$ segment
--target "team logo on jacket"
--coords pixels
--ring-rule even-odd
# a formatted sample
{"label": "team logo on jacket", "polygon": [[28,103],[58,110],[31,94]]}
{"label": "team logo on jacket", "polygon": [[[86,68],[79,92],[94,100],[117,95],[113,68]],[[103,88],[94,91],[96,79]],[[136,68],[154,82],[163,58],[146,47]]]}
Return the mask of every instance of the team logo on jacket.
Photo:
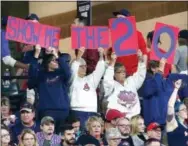
{"label": "team logo on jacket", "polygon": [[90,88],[87,82],[84,86],[83,90],[88,91],[90,90]]}
{"label": "team logo on jacket", "polygon": [[130,108],[134,107],[134,106],[137,102],[136,98],[136,94],[131,91],[120,91],[120,92],[118,96],[118,103],[126,107],[126,108]]}

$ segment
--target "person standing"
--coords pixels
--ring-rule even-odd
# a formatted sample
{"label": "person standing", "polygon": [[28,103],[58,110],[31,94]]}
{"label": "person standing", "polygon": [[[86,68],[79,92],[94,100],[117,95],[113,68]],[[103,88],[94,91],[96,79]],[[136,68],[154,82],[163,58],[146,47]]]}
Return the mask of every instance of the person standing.
{"label": "person standing", "polygon": [[[136,54],[128,56],[122,56],[117,58],[117,62],[122,63],[126,69],[127,76],[129,76],[136,72],[137,70],[138,62],[138,58]],[[135,49],[140,49],[143,54],[147,54],[146,43],[142,34],[140,31],[136,30],[138,43],[138,48]],[[113,15],[118,18],[123,18],[127,19],[126,18],[131,16],[131,13],[127,10],[126,9],[122,9],[118,12],[113,12]]]}

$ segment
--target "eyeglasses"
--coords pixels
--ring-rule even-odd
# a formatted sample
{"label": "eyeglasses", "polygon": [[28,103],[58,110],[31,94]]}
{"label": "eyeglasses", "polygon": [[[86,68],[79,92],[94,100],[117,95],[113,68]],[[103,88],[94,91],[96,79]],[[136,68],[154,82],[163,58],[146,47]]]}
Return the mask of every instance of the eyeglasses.
{"label": "eyeglasses", "polygon": [[0,136],[2,137],[2,138],[10,136],[10,134],[8,133]]}
{"label": "eyeglasses", "polygon": [[121,140],[121,138],[110,138],[109,140],[117,141]]}
{"label": "eyeglasses", "polygon": [[117,71],[114,73],[120,74],[121,73],[125,73],[125,70],[121,70],[123,71]]}
{"label": "eyeglasses", "polygon": [[87,65],[80,65],[79,67],[83,68],[87,68]]}
{"label": "eyeglasses", "polygon": [[29,141],[30,140],[34,140],[34,138],[25,138],[22,140]]}
{"label": "eyeglasses", "polygon": [[123,125],[117,125],[120,127],[124,127],[122,128],[129,127],[131,126],[129,125],[121,124]]}

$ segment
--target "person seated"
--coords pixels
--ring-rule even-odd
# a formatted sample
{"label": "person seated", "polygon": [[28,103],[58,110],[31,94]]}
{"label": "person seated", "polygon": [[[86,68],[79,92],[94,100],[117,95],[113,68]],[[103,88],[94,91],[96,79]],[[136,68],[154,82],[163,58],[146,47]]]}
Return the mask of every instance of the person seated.
{"label": "person seated", "polygon": [[43,117],[40,124],[41,130],[41,132],[38,132],[36,133],[38,144],[39,142],[39,146],[48,146],[52,145],[55,146],[59,146],[61,142],[61,136],[60,136],[56,134],[54,134],[55,128],[55,121],[52,117],[48,116],[44,116],[46,117]]}
{"label": "person seated", "polygon": [[106,132],[105,137],[106,135],[106,139],[108,143],[108,146],[118,146],[120,143],[122,138],[121,134],[117,128],[109,128]]}
{"label": "person seated", "polygon": [[31,129],[35,132],[39,132],[40,130],[40,126],[39,122],[35,120],[35,111],[34,107],[30,103],[26,102],[24,103],[23,104],[20,109],[20,121],[16,123],[16,124],[11,127],[13,142],[18,143],[19,137],[20,139],[20,135],[22,131],[22,130],[27,128]]}
{"label": "person seated", "polygon": [[62,139],[61,146],[75,146],[76,141],[75,132],[73,126],[68,124],[65,124],[63,127],[62,126],[60,131]]}

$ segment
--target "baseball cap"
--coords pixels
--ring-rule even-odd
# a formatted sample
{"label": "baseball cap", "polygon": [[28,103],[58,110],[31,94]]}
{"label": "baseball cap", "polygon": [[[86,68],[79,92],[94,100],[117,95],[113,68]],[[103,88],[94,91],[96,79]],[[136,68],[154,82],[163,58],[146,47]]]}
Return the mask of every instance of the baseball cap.
{"label": "baseball cap", "polygon": [[39,17],[35,14],[33,13],[30,14],[24,19],[29,20],[35,20],[39,21]]}
{"label": "baseball cap", "polygon": [[114,17],[115,16],[119,15],[128,16],[126,17],[131,16],[130,12],[126,9],[122,9],[119,11],[113,12]]}
{"label": "baseball cap", "polygon": [[33,105],[28,102],[26,102],[21,106],[20,111],[20,112],[24,111],[33,112],[34,110],[34,109]]}
{"label": "baseball cap", "polygon": [[163,127],[162,126],[155,122],[150,123],[147,127],[147,131],[156,130],[154,129],[160,128],[162,131]]}
{"label": "baseball cap", "polygon": [[185,29],[180,31],[178,36],[179,38],[188,39],[188,30]]}
{"label": "baseball cap", "polygon": [[113,109],[109,109],[107,112],[105,117],[107,121],[110,121],[114,119],[119,118],[125,117],[125,113],[123,113],[117,110]]}
{"label": "baseball cap", "polygon": [[56,123],[55,122],[53,118],[49,116],[44,116],[46,117],[43,117],[41,121],[41,125],[52,123]]}

